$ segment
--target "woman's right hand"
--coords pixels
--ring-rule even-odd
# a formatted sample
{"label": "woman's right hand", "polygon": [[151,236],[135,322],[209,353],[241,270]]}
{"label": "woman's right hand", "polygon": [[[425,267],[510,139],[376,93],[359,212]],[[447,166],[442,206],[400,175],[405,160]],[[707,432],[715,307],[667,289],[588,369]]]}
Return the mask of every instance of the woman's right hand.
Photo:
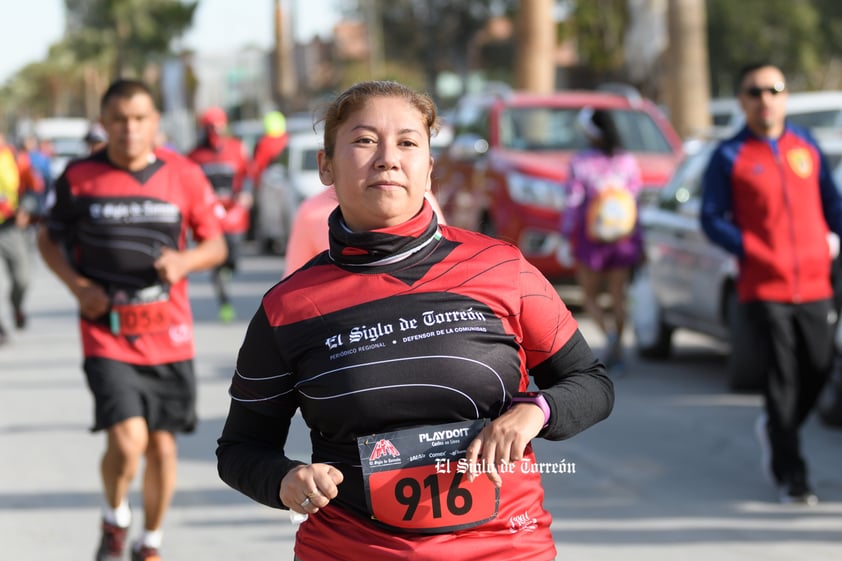
{"label": "woman's right hand", "polygon": [[290,470],[281,482],[279,497],[282,503],[295,512],[303,514],[314,514],[321,508],[325,507],[338,493],[338,485],[343,481],[344,477],[341,471],[331,465],[323,463],[312,464],[299,466]]}

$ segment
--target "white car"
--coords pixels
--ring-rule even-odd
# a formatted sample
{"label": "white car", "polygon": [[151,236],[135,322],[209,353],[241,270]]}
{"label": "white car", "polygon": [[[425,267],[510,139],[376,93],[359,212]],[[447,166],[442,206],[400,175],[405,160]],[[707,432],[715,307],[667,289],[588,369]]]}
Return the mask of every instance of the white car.
{"label": "white car", "polygon": [[[810,130],[815,134],[821,134],[825,131],[838,130],[842,127],[842,91],[828,90],[827,91],[793,92],[788,95],[786,111],[788,122]],[[744,123],[744,116],[737,99],[733,98],[715,98],[710,101],[710,112],[713,125],[713,136],[719,136],[735,133]]]}
{"label": "white car", "polygon": [[85,118],[79,117],[57,117],[40,119],[35,123],[33,132],[38,139],[45,141],[49,141],[52,147],[51,164],[51,172],[53,179],[57,178],[64,170],[67,164],[72,160],[86,156],[89,150],[84,138],[92,124]]}
{"label": "white car", "polygon": [[281,155],[267,167],[262,176],[260,186],[257,192],[257,210],[255,236],[261,247],[269,253],[283,253],[293,217],[301,202],[306,198],[319,192],[326,187],[321,183],[318,173],[317,154],[321,146],[321,137],[311,130],[290,133],[287,147]]}
{"label": "white car", "polygon": [[[656,204],[641,210],[640,219],[643,227],[646,262],[636,273],[629,290],[631,323],[638,353],[647,358],[667,358],[671,353],[673,332],[677,329],[686,329],[711,336],[731,344],[727,368],[727,375],[730,387],[736,390],[758,390],[764,375],[764,366],[760,359],[765,355],[757,341],[751,340],[751,331],[745,327],[742,307],[738,305],[735,286],[738,269],[735,258],[708,240],[701,228],[699,217],[703,174],[716,143],[710,142],[686,158],[662,192]],[[842,174],[842,145],[842,141],[820,143],[831,167],[836,170],[837,188]],[[831,233],[828,246],[838,248],[838,239]],[[837,294],[841,293],[836,281]],[[840,267],[837,259],[835,271]]]}

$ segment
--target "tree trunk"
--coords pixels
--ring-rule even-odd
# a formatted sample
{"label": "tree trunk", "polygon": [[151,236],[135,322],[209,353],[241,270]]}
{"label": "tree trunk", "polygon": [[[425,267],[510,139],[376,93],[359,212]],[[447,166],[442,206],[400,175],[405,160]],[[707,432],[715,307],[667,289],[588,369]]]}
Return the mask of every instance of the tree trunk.
{"label": "tree trunk", "polygon": [[710,95],[710,83],[706,37],[706,11],[705,0],[670,0],[668,4],[668,31],[669,35],[668,62],[670,70],[667,74],[665,97],[670,111],[670,120],[677,131],[683,138],[702,135],[711,127],[709,107]]}
{"label": "tree trunk", "polygon": [[520,0],[520,4],[517,25],[517,49],[515,61],[515,88],[540,93],[552,93],[555,89],[555,64],[556,28],[553,14],[554,0]]}

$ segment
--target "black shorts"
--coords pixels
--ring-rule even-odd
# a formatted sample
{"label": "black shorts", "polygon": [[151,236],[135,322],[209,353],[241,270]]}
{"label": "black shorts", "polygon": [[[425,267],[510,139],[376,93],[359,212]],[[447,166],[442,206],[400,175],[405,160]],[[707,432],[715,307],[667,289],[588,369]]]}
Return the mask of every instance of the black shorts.
{"label": "black shorts", "polygon": [[152,366],[135,365],[99,357],[89,357],[83,362],[89,388],[93,394],[95,406],[95,423],[91,431],[107,429],[117,423],[132,417],[144,417],[150,431],[161,430],[172,432],[194,432],[197,423],[196,404],[196,381],[192,360]]}

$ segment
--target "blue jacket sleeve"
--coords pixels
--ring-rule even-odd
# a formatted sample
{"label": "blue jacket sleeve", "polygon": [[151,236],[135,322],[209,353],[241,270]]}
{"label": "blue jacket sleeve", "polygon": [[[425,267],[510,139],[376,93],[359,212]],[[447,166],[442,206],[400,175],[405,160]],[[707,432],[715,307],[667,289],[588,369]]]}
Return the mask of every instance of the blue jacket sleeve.
{"label": "blue jacket sleeve", "polygon": [[740,258],[744,257],[744,250],[741,231],[732,219],[732,198],[731,171],[733,167],[733,157],[729,157],[729,152],[724,145],[720,145],[714,152],[703,176],[702,191],[702,200],[700,216],[701,226],[707,237],[715,244]]}
{"label": "blue jacket sleeve", "polygon": [[842,239],[842,199],[824,153],[819,148],[820,162],[820,169],[819,182],[823,211],[825,219],[830,230]]}

